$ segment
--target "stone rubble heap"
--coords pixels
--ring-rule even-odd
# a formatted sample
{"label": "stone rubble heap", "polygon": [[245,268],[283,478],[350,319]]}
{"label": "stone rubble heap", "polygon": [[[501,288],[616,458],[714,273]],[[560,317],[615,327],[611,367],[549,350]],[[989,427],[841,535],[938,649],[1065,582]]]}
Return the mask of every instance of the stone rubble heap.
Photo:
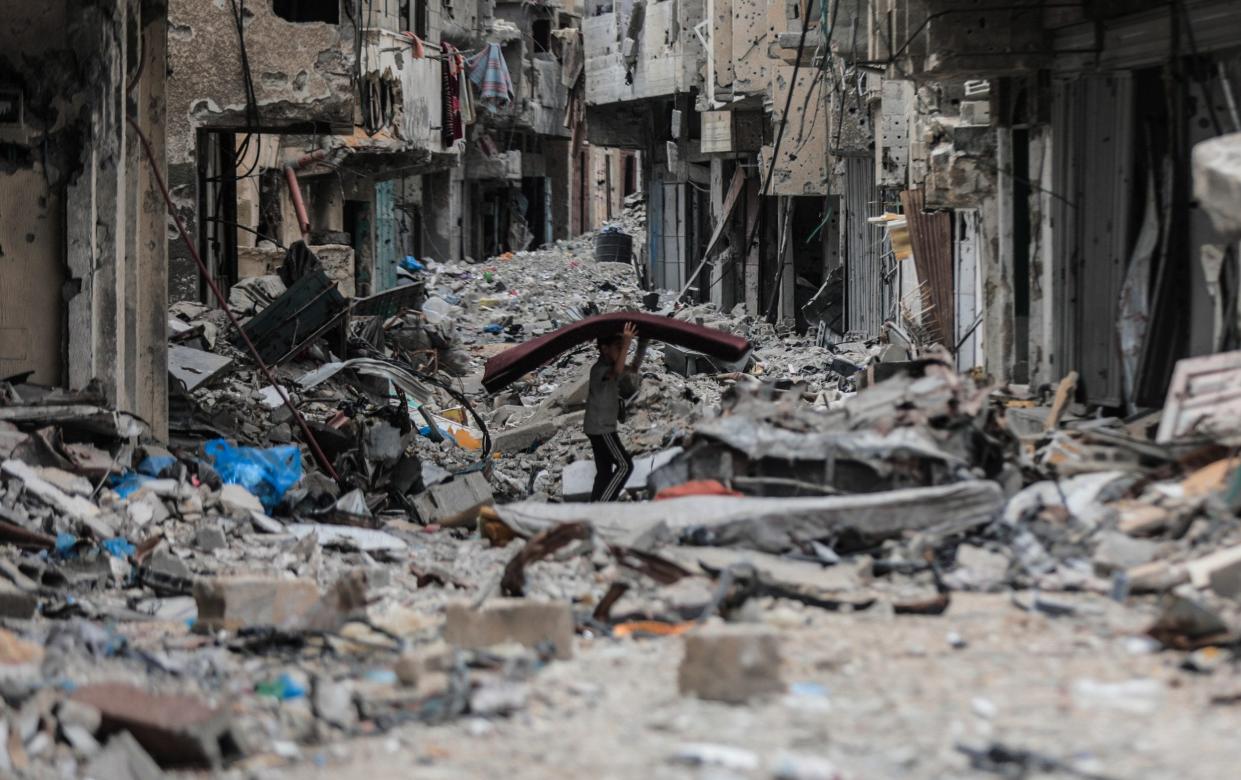
{"label": "stone rubble heap", "polygon": [[[1241,473],[1231,437],[1207,426],[1154,443],[1155,415],[1126,420],[1091,416],[1068,401],[1068,389],[1044,400],[1027,388],[995,388],[956,374],[939,352],[860,343],[822,347],[788,329],[642,291],[629,264],[594,262],[588,237],[474,265],[426,262],[397,310],[363,317],[301,345],[273,370],[296,415],[236,341],[222,313],[179,303],[170,314],[185,361],[168,440],[161,446],[143,421],[109,407],[96,388],[66,393],[12,379],[0,382],[0,691],[0,770],[15,776],[145,778],[176,767],[244,772],[323,759],[322,747],[420,722],[476,724],[530,708],[546,667],[572,662],[579,645],[629,647],[639,638],[685,646],[676,687],[686,697],[744,705],[788,690],[779,631],[753,621],[787,603],[809,611],[943,616],[959,592],[1010,592],[1014,609],[1059,619],[1091,621],[1080,596],[1125,605],[1144,617],[1147,640],[1202,673],[1230,667],[1241,623]],[[625,437],[643,468],[620,504],[578,504],[588,450],[579,422],[591,346],[566,354],[491,399],[478,384],[487,357],[590,314],[647,307],[746,337],[755,347],[744,365],[716,366],[655,343]],[[256,318],[296,288],[275,276],[234,287],[235,312]],[[737,766],[744,777],[760,771],[753,753],[691,744],[669,760],[678,765]],[[781,777],[839,777],[825,759],[804,760]],[[622,229],[641,235],[640,207],[623,217]],[[306,445],[302,417],[336,477]]]}

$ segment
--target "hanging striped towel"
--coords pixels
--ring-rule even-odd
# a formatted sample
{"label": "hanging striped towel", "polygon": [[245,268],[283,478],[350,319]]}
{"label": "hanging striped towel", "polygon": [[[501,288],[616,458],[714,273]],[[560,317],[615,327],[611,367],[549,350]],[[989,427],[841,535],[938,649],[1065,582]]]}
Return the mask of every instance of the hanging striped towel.
{"label": "hanging striped towel", "polygon": [[470,79],[479,89],[479,96],[481,100],[493,102],[498,105],[510,104],[514,97],[514,92],[510,74],[499,43],[490,43],[467,61],[470,68]]}

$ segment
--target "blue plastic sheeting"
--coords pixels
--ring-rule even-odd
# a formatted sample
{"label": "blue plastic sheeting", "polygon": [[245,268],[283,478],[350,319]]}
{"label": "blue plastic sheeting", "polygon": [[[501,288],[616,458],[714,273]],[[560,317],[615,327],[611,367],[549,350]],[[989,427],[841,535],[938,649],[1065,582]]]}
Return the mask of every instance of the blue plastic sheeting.
{"label": "blue plastic sheeting", "polygon": [[287,445],[265,448],[239,447],[221,438],[206,442],[203,446],[203,451],[223,481],[227,483],[241,485],[258,498],[269,513],[280,503],[287,491],[300,481],[302,475],[301,452],[297,445]]}

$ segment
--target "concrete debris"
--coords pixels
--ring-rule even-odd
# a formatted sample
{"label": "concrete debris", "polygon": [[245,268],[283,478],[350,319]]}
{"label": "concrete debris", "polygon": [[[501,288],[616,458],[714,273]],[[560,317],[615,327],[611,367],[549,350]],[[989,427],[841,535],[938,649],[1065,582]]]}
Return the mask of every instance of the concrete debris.
{"label": "concrete debris", "polygon": [[686,634],[684,640],[684,655],[678,671],[678,686],[681,693],[709,700],[737,704],[746,702],[753,698],[778,694],[786,690],[782,677],[780,639],[776,632],[766,627],[739,624],[705,627]]}
{"label": "concrete debris", "polygon": [[[437,725],[418,761],[476,754],[480,737],[507,746],[498,718],[579,737],[616,711],[685,743],[638,770],[621,761],[617,777],[701,769],[729,776],[803,778],[961,775],[966,764],[946,765],[957,714],[998,729],[1022,701],[1017,684],[1037,668],[1057,719],[1100,728],[1098,712],[1141,717],[1186,705],[1171,689],[1229,675],[1241,626],[1241,482],[1226,388],[1205,378],[1232,362],[1182,364],[1185,393],[1170,395],[1164,415],[1113,416],[1117,409],[1081,404],[1088,376],[1041,388],[990,383],[955,370],[954,356],[925,343],[905,317],[876,338],[816,333],[646,288],[633,264],[595,261],[590,236],[472,262],[418,258],[400,284],[349,302],[322,275],[248,277],[232,287],[231,306],[266,343],[270,377],[240,345],[223,311],[184,303],[171,307],[174,387],[166,440],[91,389],[69,394],[13,377],[0,383],[0,687],[9,709],[0,755],[18,776],[52,776],[69,761],[86,776],[146,779],[171,768],[263,774],[347,761],[356,738],[390,739],[408,771],[403,740],[411,723]],[[636,463],[619,502],[587,505],[595,468],[581,423],[595,347],[566,352],[490,395],[481,388],[485,362],[508,348],[592,316],[642,309],[729,333],[753,345],[748,359],[728,365],[653,342],[620,434]],[[901,755],[870,765],[855,756],[801,752],[824,742],[823,722],[845,735],[877,718],[904,734],[908,724],[883,715],[906,700],[946,702]],[[1034,751],[995,745],[966,754],[979,767],[1041,766]],[[616,221],[640,254],[646,246],[643,205],[631,204]],[[1126,664],[1139,652],[1179,654],[1155,682]],[[1121,759],[1115,776],[1176,775]],[[1221,730],[1241,723],[1220,703]]]}
{"label": "concrete debris", "polygon": [[160,766],[188,766],[219,767],[230,754],[233,742],[229,733],[230,722],[225,712],[196,697],[181,695],[152,694],[123,684],[101,683],[81,687],[71,695],[71,700],[93,707],[100,713],[100,727],[104,732],[128,731]]}
{"label": "concrete debris", "polygon": [[573,654],[574,622],[571,609],[567,603],[534,601],[522,599],[496,599],[477,608],[461,603],[450,604],[447,609],[444,633],[445,640],[454,646],[469,649],[480,649],[508,642],[514,642],[530,648],[545,646],[560,660],[571,658]]}
{"label": "concrete debris", "polygon": [[303,580],[278,580],[256,577],[222,577],[196,580],[193,587],[193,593],[198,609],[197,627],[208,632],[221,630],[232,631],[248,627],[280,627],[305,615],[319,602],[320,594],[315,583]]}

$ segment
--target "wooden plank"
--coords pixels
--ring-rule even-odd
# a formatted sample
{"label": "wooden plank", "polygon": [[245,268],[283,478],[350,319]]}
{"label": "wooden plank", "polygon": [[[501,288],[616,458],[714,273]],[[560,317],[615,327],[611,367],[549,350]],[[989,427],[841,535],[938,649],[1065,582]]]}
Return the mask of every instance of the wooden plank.
{"label": "wooden plank", "polygon": [[1044,430],[1048,432],[1055,430],[1076,389],[1078,380],[1078,371],[1072,371],[1063,378],[1059,384],[1049,413],[1044,423]]}

